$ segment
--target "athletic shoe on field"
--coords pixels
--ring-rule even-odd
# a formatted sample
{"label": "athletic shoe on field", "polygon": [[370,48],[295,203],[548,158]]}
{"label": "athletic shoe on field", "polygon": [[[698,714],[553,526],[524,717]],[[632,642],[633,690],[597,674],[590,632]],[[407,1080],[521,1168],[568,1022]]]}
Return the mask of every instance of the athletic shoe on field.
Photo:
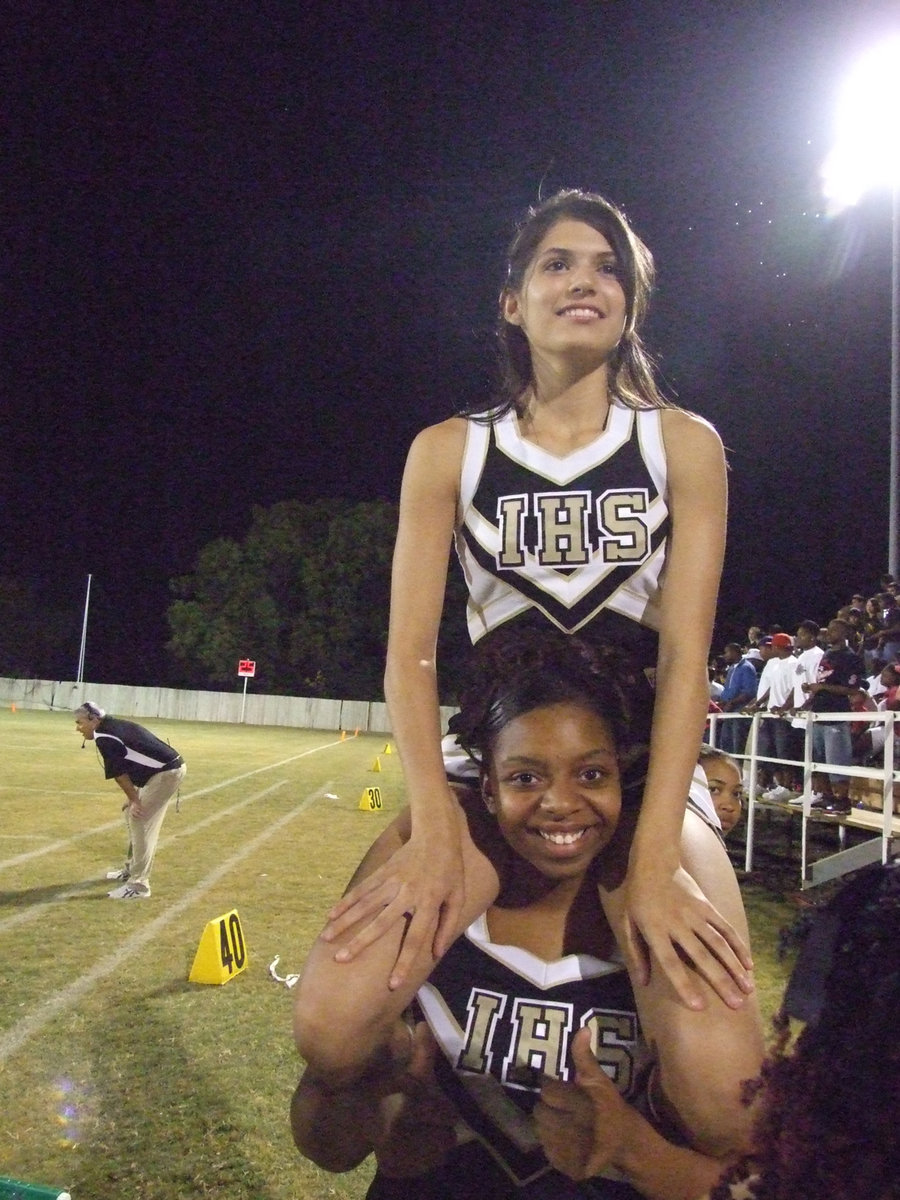
{"label": "athletic shoe on field", "polygon": [[106,880],[125,882],[130,878],[130,871],[126,868],[122,868],[117,870],[111,870],[106,872]]}
{"label": "athletic shoe on field", "polygon": [[146,899],[150,897],[150,891],[136,888],[127,884],[108,893],[109,898],[120,900],[131,899]]}

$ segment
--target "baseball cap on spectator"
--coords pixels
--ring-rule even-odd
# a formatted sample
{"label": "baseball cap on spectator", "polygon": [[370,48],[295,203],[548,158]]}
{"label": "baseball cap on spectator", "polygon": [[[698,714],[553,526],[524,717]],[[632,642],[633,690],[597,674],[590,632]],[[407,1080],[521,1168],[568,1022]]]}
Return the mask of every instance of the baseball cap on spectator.
{"label": "baseball cap on spectator", "polygon": [[777,633],[770,638],[772,645],[778,648],[793,648],[793,641],[790,635],[783,633]]}
{"label": "baseball cap on spectator", "polygon": [[768,635],[760,638],[758,644],[760,646],[765,646],[773,644],[773,637]]}

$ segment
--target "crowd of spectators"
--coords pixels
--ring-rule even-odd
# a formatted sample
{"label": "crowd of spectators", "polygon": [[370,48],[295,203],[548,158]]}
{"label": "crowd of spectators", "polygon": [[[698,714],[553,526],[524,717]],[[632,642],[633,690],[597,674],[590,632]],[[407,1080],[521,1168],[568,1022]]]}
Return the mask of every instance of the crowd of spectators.
{"label": "crowd of spectators", "polygon": [[[742,714],[717,724],[716,741],[722,751],[739,755],[745,752],[753,714],[764,709],[777,718],[760,721],[757,745],[759,760],[758,797],[800,806],[804,801],[801,761],[807,713],[840,713],[900,709],[900,590],[892,575],[881,576],[879,590],[868,597],[856,592],[824,626],[807,618],[792,632],[777,625],[749,628],[745,643],[729,642],[710,665],[711,711]],[[884,726],[878,723],[817,720],[813,726],[813,760],[837,769],[813,773],[810,809],[841,815],[850,812],[849,779],[839,768],[866,764],[880,756],[884,746]]]}

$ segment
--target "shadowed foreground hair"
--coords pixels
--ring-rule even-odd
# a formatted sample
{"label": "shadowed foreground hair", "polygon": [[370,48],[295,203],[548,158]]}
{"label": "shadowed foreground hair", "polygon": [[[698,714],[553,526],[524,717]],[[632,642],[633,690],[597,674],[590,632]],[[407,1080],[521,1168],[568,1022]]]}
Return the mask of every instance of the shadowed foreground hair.
{"label": "shadowed foreground hair", "polygon": [[622,656],[612,647],[588,645],[579,638],[549,629],[503,629],[476,647],[460,698],[460,711],[450,719],[449,730],[474,760],[482,764],[497,734],[517,717],[547,705],[575,703],[597,714],[609,724],[621,764],[628,765],[636,740],[629,697],[634,692],[634,678]]}
{"label": "shadowed foreground hair", "polygon": [[[742,1165],[757,1175],[750,1188],[755,1200],[889,1200],[900,1196],[900,1038],[896,1035],[900,1008],[900,865],[870,867],[860,872],[817,914],[802,950],[775,1022],[779,1040],[755,1087],[765,1087],[762,1112],[754,1135],[754,1154]],[[808,1021],[790,1053],[787,1048],[791,1015]],[[728,1200],[727,1180],[741,1175],[738,1167],[711,1194],[714,1200]]]}

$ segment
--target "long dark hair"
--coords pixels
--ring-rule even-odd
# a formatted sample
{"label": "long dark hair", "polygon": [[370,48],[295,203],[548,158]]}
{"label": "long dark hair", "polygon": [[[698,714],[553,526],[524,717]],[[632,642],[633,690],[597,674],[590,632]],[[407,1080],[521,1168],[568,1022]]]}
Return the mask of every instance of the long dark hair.
{"label": "long dark hair", "polygon": [[623,335],[609,363],[609,395],[634,409],[673,407],[661,392],[655,377],[653,361],[642,342],[640,331],[646,316],[655,275],[652,253],[634,232],[623,212],[599,194],[567,188],[528,210],[508,248],[506,279],[501,293],[497,332],[499,383],[496,396],[490,404],[465,410],[467,415],[496,419],[512,409],[521,410],[523,395],[533,381],[530,347],[523,329],[508,322],[502,314],[503,299],[509,291],[519,291],[538,245],[551,227],[561,220],[572,219],[588,224],[607,238],[619,264],[626,302],[626,321]]}
{"label": "long dark hair", "polygon": [[[754,1139],[754,1153],[741,1167],[759,1177],[750,1185],[756,1200],[887,1200],[900,1194],[900,1043],[895,1032],[900,1003],[900,866],[866,868],[850,881],[815,918],[775,1022],[779,1037],[757,1083],[766,1089]],[[807,1020],[792,1052],[788,1052],[791,1015]],[[739,1173],[736,1168],[712,1193],[714,1200],[729,1200],[728,1180]]]}

